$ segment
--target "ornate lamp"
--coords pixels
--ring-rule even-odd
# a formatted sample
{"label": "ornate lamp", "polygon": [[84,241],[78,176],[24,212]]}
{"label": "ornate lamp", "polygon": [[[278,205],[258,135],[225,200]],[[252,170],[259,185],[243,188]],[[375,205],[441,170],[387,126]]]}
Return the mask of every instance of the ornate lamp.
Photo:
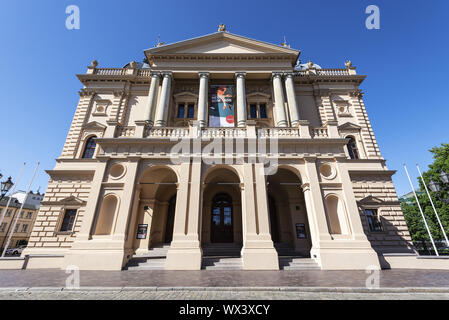
{"label": "ornate lamp", "polygon": [[429,187],[433,192],[439,192],[440,190],[440,188],[439,183],[436,182],[432,180],[430,180]]}
{"label": "ornate lamp", "polygon": [[5,181],[1,182],[1,197],[2,199],[14,184],[11,179],[11,177],[10,177]]}
{"label": "ornate lamp", "polygon": [[442,183],[448,184],[449,182],[449,174],[445,172],[442,170],[440,175],[440,179],[444,182]]}

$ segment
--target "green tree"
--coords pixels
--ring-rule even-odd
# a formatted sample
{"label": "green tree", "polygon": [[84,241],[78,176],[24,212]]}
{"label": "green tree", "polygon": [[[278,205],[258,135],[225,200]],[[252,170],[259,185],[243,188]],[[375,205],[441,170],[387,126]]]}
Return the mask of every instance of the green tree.
{"label": "green tree", "polygon": [[[441,181],[439,176],[442,170],[449,173],[449,144],[443,144],[439,147],[435,147],[430,150],[433,155],[434,160],[427,171],[423,172],[423,177],[428,187],[430,180],[432,180],[440,183],[441,190],[438,194],[443,198],[449,198],[449,186],[444,185]],[[410,232],[413,241],[417,241],[430,240],[414,197],[410,204],[404,203],[401,204],[402,210]],[[422,208],[434,240],[445,240],[430,202],[426,193],[417,196]],[[438,198],[437,194],[429,190],[436,209],[447,235],[449,231],[449,205]],[[420,177],[418,178],[420,190],[425,190]]]}

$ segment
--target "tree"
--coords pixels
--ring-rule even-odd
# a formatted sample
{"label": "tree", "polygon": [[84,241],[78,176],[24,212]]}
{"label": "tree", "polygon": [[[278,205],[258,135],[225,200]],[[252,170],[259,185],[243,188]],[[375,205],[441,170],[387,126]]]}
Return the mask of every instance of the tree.
{"label": "tree", "polygon": [[[442,198],[449,198],[449,186],[444,185],[439,178],[441,171],[449,172],[449,144],[443,144],[439,147],[435,147],[430,150],[433,155],[434,160],[427,171],[423,172],[423,177],[428,187],[430,180],[432,180],[440,183],[441,190],[439,193]],[[420,213],[415,199],[413,198],[410,204],[404,203],[401,204],[402,210],[413,241],[425,241],[430,240]],[[425,217],[434,240],[444,240],[444,237],[428,197],[426,193],[417,196],[423,210]],[[449,205],[439,199],[435,193],[429,190],[436,209],[440,218],[447,235],[449,231]],[[420,190],[425,190],[420,177],[418,177]]]}

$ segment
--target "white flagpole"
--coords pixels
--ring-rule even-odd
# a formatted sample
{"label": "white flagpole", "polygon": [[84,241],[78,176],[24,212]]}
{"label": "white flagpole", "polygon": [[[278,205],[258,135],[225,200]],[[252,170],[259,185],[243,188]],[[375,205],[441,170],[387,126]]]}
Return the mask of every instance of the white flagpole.
{"label": "white flagpole", "polygon": [[15,184],[14,185],[13,189],[9,195],[9,198],[6,206],[4,209],[0,218],[0,226],[1,226],[5,216],[10,204],[12,198],[11,195],[14,194],[14,193],[22,175],[25,164],[26,165],[25,161],[23,164],[17,180]]}
{"label": "white flagpole", "polygon": [[28,186],[24,201],[23,201],[15,219],[14,224],[10,230],[11,230],[11,232],[9,236],[5,247],[1,256],[3,258],[9,245],[16,226],[18,220],[22,211],[24,205],[29,194],[31,186],[36,174],[38,168],[40,164],[39,162],[38,162],[33,174],[32,178]]}
{"label": "white flagpole", "polygon": [[439,216],[435,207],[431,196],[426,185],[419,167],[418,164],[416,166],[420,175],[421,179],[432,206],[435,214],[436,216],[441,229],[447,245],[449,248],[449,241],[447,235],[441,222]]}
{"label": "white flagpole", "polygon": [[407,169],[405,164],[404,163],[404,168],[405,170],[410,184],[416,200],[426,228],[433,246],[435,251],[436,255],[439,256],[439,254],[437,250],[432,236],[426,220],[419,202],[414,188],[411,180]]}

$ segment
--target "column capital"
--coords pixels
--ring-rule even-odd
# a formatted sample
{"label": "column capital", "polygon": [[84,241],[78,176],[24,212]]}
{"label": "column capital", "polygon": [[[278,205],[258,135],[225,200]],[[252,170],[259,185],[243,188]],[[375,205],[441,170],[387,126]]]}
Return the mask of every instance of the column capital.
{"label": "column capital", "polygon": [[273,80],[275,78],[282,78],[283,74],[283,72],[279,71],[275,71],[277,72],[272,72],[271,79]]}
{"label": "column capital", "polygon": [[208,79],[210,75],[210,73],[208,72],[198,72],[199,79],[200,78],[206,78]]}
{"label": "column capital", "polygon": [[161,75],[165,78],[169,77],[170,78],[172,79],[173,77],[173,72],[169,71],[165,71],[161,72]]}
{"label": "column capital", "polygon": [[286,78],[293,78],[294,74],[293,72],[285,72],[284,75]]}
{"label": "column capital", "polygon": [[151,77],[154,78],[159,78],[161,75],[161,73],[157,71],[151,71],[150,74]]}
{"label": "column capital", "polygon": [[240,78],[238,77],[242,78],[246,78],[246,72],[236,72],[235,74],[235,78]]}

